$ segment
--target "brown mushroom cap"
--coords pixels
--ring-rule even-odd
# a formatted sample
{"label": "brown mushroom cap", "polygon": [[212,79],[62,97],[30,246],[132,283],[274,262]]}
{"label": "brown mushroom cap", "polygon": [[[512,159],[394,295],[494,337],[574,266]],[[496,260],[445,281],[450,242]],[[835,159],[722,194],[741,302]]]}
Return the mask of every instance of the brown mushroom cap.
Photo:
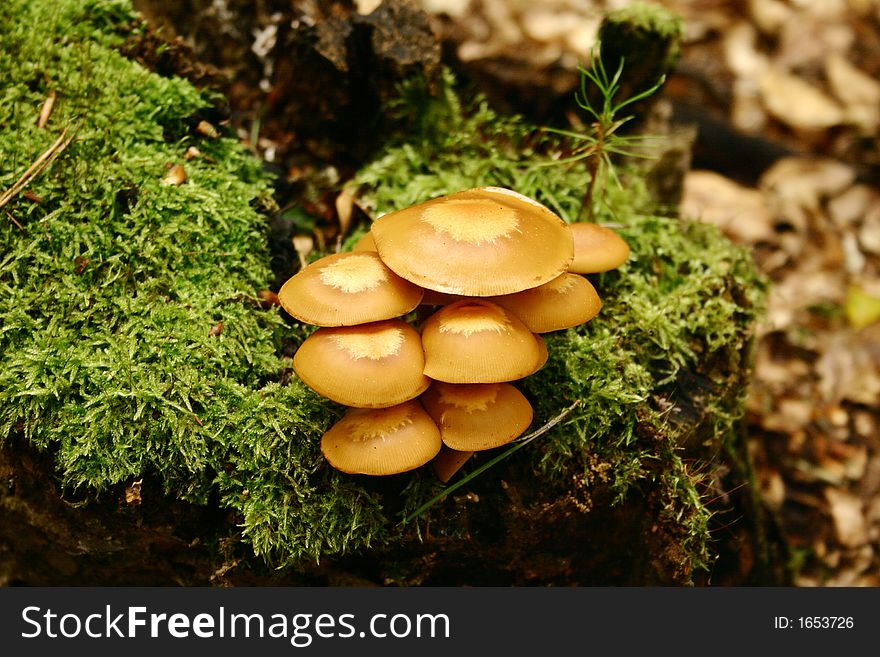
{"label": "brown mushroom cap", "polygon": [[539,354],[537,362],[532,373],[539,371],[547,362],[549,358],[549,352],[545,342],[541,335],[535,334],[539,350]]}
{"label": "brown mushroom cap", "polygon": [[605,272],[620,266],[629,258],[630,249],[626,242],[614,231],[606,227],[591,222],[577,222],[570,225],[574,243],[574,258],[569,268],[570,272],[578,274],[598,273]]}
{"label": "brown mushroom cap", "polygon": [[303,322],[320,326],[347,326],[399,317],[413,310],[421,301],[423,290],[398,276],[384,264],[374,251],[340,253],[324,257],[307,266],[285,282],[278,294],[281,305],[289,314]]}
{"label": "brown mushroom cap", "polygon": [[440,292],[473,296],[487,296],[510,293],[536,286],[551,280],[567,270],[573,256],[573,240],[567,225],[556,215],[542,204],[510,190],[493,187],[483,187],[451,194],[384,215],[373,222],[371,229],[377,249],[384,262],[402,277],[422,287]]}
{"label": "brown mushroom cap", "polygon": [[425,409],[440,429],[441,439],[446,446],[459,451],[479,451],[494,448],[508,443],[523,433],[533,420],[533,408],[519,390],[509,383],[477,384],[452,384],[435,381],[420,398]]}
{"label": "brown mushroom cap", "polygon": [[310,387],[323,396],[346,406],[368,408],[377,408],[395,405],[416,397],[428,387],[430,380],[423,374],[424,356],[419,333],[403,320],[393,319],[348,327],[336,327],[320,328],[305,340],[294,355],[293,366],[298,376]]}
{"label": "brown mushroom cap", "polygon": [[546,362],[546,352],[539,337],[534,334],[517,318],[501,307],[484,299],[471,298],[458,301],[441,308],[430,316],[422,325],[422,340],[425,356],[425,374],[432,379],[453,383],[492,383],[516,380],[537,371]]}
{"label": "brown mushroom cap", "polygon": [[368,230],[357,241],[352,248],[352,252],[368,251],[375,252],[376,248],[372,233]]}
{"label": "brown mushroom cap", "polygon": [[428,462],[437,455],[442,445],[438,428],[417,400],[411,400],[391,407],[379,409],[351,409],[322,436],[320,447],[327,461],[336,469],[351,474],[384,475],[396,474],[414,469]]}
{"label": "brown mushroom cap", "polygon": [[596,316],[601,308],[601,301],[593,285],[584,277],[576,274],[566,273],[553,280],[538,287],[507,295],[492,297],[488,299],[516,315],[532,332],[541,333],[564,329],[582,324]]}

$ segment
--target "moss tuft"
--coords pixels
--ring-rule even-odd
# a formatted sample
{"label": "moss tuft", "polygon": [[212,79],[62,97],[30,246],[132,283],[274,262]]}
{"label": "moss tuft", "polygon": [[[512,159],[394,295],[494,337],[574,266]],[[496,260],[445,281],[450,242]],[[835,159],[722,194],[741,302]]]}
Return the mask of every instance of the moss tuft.
{"label": "moss tuft", "polygon": [[[279,386],[285,363],[280,357],[282,341],[296,338],[277,311],[261,310],[257,295],[270,281],[266,218],[256,210],[271,198],[271,182],[254,159],[232,139],[206,139],[191,129],[213,100],[181,79],[158,77],[116,52],[129,28],[140,29],[127,3],[114,1],[67,2],[13,0],[0,9],[0,68],[6,76],[0,98],[0,189],[8,189],[65,128],[75,131],[75,139],[54,163],[6,206],[0,218],[0,441],[21,440],[54,453],[62,485],[85,495],[97,495],[143,476],[156,477],[170,495],[203,504],[218,496],[239,518],[245,538],[262,555],[277,563],[367,546],[384,522],[375,501],[322,464],[316,441],[334,410],[297,381]],[[45,129],[36,128],[36,119],[50,90],[58,96]],[[183,163],[187,180],[179,186],[163,183],[168,166]],[[184,153],[195,144],[203,156],[187,160]]]}

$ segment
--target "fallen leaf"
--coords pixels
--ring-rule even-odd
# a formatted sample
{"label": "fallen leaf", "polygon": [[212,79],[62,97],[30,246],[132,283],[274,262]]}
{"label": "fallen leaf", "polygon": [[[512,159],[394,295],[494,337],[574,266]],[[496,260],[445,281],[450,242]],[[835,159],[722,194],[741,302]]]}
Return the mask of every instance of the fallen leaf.
{"label": "fallen leaf", "polygon": [[133,505],[138,505],[142,502],[141,493],[142,479],[138,479],[127,486],[124,492],[124,496],[126,504]]}
{"label": "fallen leaf", "polygon": [[791,202],[808,209],[818,209],[823,199],[838,195],[851,186],[857,176],[853,168],[838,161],[827,158],[787,157],[779,160],[761,176],[759,187],[772,196],[775,201],[780,204]]}
{"label": "fallen leaf", "polygon": [[832,92],[843,104],[847,122],[854,124],[861,128],[864,133],[871,134],[875,133],[880,123],[880,82],[857,68],[844,57],[838,53],[831,53],[827,58],[825,64],[825,70]]}
{"label": "fallen leaf", "polygon": [[842,123],[844,119],[844,112],[841,106],[827,94],[798,77],[787,72],[770,67],[760,79],[759,86],[763,102],[769,113],[781,122],[797,130],[804,131],[813,131],[824,130]]}
{"label": "fallen leaf", "polygon": [[854,329],[859,330],[880,321],[880,298],[870,295],[860,287],[856,285],[850,285],[847,291],[847,295],[844,305],[844,311],[849,323]]}
{"label": "fallen leaf", "polygon": [[859,547],[869,542],[868,529],[861,499],[848,491],[833,487],[829,487],[824,490],[825,498],[828,504],[828,511],[832,520],[836,538],[839,543],[848,547]]}
{"label": "fallen leaf", "polygon": [[163,178],[162,182],[167,185],[171,185],[180,186],[186,179],[186,173],[184,167],[178,164],[171,167]]}
{"label": "fallen leaf", "polygon": [[740,243],[751,244],[763,241],[776,242],[773,226],[773,217],[761,192],[741,185],[715,172],[702,170],[686,172],[680,212],[681,216],[712,224],[716,226],[732,239]]}
{"label": "fallen leaf", "polygon": [[880,324],[875,324],[857,333],[845,331],[838,331],[829,335],[825,342],[825,349],[815,366],[816,372],[819,377],[818,389],[824,401],[835,404],[845,400],[874,407],[880,404]]}

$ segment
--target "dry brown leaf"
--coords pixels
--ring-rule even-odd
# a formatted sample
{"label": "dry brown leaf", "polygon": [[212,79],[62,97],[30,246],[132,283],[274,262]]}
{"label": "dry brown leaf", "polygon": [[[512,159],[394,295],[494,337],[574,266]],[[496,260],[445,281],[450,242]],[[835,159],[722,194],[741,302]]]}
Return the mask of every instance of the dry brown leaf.
{"label": "dry brown leaf", "polygon": [[[850,187],[828,202],[828,208],[829,216],[839,228],[847,228],[860,222],[873,206],[880,208],[880,195],[872,188],[863,184],[855,184]],[[880,212],[876,213],[880,218]]]}
{"label": "dry brown leaf", "polygon": [[351,224],[351,220],[354,212],[354,195],[349,187],[344,187],[339,193],[335,200],[335,206],[339,227],[340,234],[343,235],[347,234]]}
{"label": "dry brown leaf", "polygon": [[835,160],[823,158],[787,157],[779,160],[761,176],[759,186],[769,194],[776,203],[783,204],[789,202],[805,208],[818,209],[822,199],[840,194],[855,182],[856,174],[852,167]]}
{"label": "dry brown leaf", "polygon": [[869,542],[868,528],[863,508],[862,500],[857,496],[843,489],[828,486],[824,491],[825,498],[828,504],[828,511],[832,520],[836,538],[839,543],[848,547],[859,547]]}
{"label": "dry brown leaf", "polygon": [[778,330],[790,328],[806,309],[812,306],[827,304],[841,304],[845,298],[846,284],[846,274],[841,270],[828,270],[817,268],[812,270],[801,269],[792,271],[788,276],[771,287],[768,299],[768,320],[773,329]]}
{"label": "dry brown leaf", "polygon": [[818,389],[824,401],[831,403],[839,403],[844,400],[876,407],[880,404],[880,326],[876,324],[857,333],[841,331],[830,334],[825,344],[825,350],[816,363],[816,372],[819,377]]}
{"label": "dry brown leaf", "polygon": [[798,77],[787,72],[771,67],[761,77],[759,84],[762,99],[768,111],[774,118],[796,130],[808,132],[824,130],[842,123],[844,119],[844,112],[838,103],[821,90]]}
{"label": "dry brown leaf", "polygon": [[880,82],[858,69],[839,53],[831,53],[825,61],[825,70],[831,90],[837,98],[843,104],[847,122],[857,125],[865,134],[872,134],[876,132],[880,121]]}
{"label": "dry brown leaf", "polygon": [[182,184],[186,181],[186,173],[184,167],[178,164],[171,167],[167,172],[162,181],[164,184],[178,186]]}
{"label": "dry brown leaf", "polygon": [[697,170],[686,173],[680,213],[682,217],[691,218],[715,225],[733,240],[745,244],[753,244],[759,242],[776,242],[776,236],[773,229],[773,217],[761,192],[741,185],[714,172]]}
{"label": "dry brown leaf", "polygon": [[792,17],[794,10],[788,5],[780,0],[750,0],[749,5],[749,11],[752,19],[759,29],[764,33],[770,35],[776,34]]}
{"label": "dry brown leaf", "polygon": [[138,505],[142,502],[141,493],[141,489],[143,481],[142,478],[134,481],[128,486],[125,489],[124,493],[125,503],[131,505]]}
{"label": "dry brown leaf", "polygon": [[864,216],[862,225],[859,229],[858,234],[858,241],[861,248],[868,253],[876,256],[880,255],[880,204],[876,204],[869,208]]}

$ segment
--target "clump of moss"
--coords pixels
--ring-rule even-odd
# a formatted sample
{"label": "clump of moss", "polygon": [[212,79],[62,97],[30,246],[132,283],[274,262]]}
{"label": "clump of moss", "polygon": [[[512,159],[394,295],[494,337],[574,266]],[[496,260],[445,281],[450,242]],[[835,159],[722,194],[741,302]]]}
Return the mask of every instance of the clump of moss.
{"label": "clump of moss", "polygon": [[[258,162],[231,138],[204,138],[193,128],[217,99],[200,92],[182,79],[157,76],[119,54],[118,48],[140,24],[126,2],[114,0],[10,1],[0,9],[0,68],[5,74],[0,98],[0,189],[8,189],[66,127],[76,138],[47,170],[7,205],[0,217],[0,440],[8,444],[20,441],[54,453],[62,486],[88,497],[145,476],[156,478],[170,495],[202,505],[216,499],[236,513],[246,541],[273,563],[312,557],[368,545],[385,521],[377,501],[324,467],[316,441],[334,410],[296,380],[282,387],[281,344],[292,335],[277,311],[261,309],[258,293],[270,280],[265,209],[271,202],[271,183]],[[37,115],[51,90],[58,96],[46,128],[36,128]],[[187,180],[179,186],[162,182],[171,164],[184,164]],[[196,144],[202,156],[186,160],[186,150]]]}
{"label": "clump of moss", "polygon": [[[322,460],[318,438],[342,411],[286,375],[285,345],[302,340],[303,330],[285,323],[277,310],[262,308],[257,293],[271,281],[264,209],[271,204],[271,181],[234,138],[206,139],[192,128],[215,99],[180,79],[157,76],[119,54],[120,45],[140,23],[123,0],[11,0],[0,6],[0,69],[6,74],[0,102],[0,189],[8,189],[65,127],[77,136],[55,162],[4,208],[0,220],[0,439],[7,448],[28,445],[54,454],[59,479],[66,490],[97,496],[143,476],[155,478],[169,495],[200,504],[218,504],[232,511],[244,542],[272,566],[287,567],[404,540],[419,529],[398,520],[438,491],[439,483],[421,471],[378,483],[337,473]],[[583,402],[569,420],[516,456],[550,486],[609,481],[619,503],[636,491],[651,498],[654,509],[682,532],[684,570],[705,564],[710,554],[703,476],[690,470],[681,445],[727,440],[744,396],[740,365],[760,303],[762,289],[746,253],[732,247],[711,228],[654,216],[638,177],[630,177],[625,190],[609,189],[608,206],[635,255],[628,265],[595,281],[606,303],[600,317],[583,327],[550,336],[548,366],[526,384],[539,421],[549,419],[576,398]],[[355,178],[363,200],[379,213],[468,187],[491,184],[509,187],[544,202],[569,221],[577,216],[588,174],[583,163],[560,164],[568,145],[518,120],[499,117],[483,102],[463,107],[449,78],[438,95],[414,81],[402,91],[397,109],[416,120]],[[706,382],[700,399],[684,398],[677,384],[686,375]],[[59,98],[46,128],[35,127],[36,116],[51,89]],[[183,163],[188,177],[182,185],[163,184],[168,165]],[[669,409],[696,409],[697,422],[675,421]],[[195,144],[203,156],[187,160],[184,154]]]}

